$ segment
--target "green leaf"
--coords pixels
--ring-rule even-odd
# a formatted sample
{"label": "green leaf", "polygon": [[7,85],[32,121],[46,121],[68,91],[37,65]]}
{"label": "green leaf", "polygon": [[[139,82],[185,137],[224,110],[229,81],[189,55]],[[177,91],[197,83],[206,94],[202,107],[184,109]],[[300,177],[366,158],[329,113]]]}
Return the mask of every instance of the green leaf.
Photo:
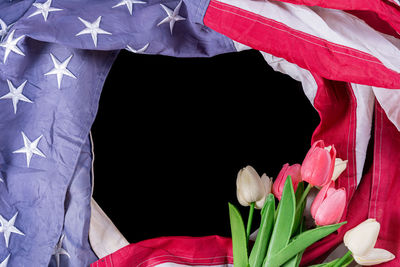
{"label": "green leaf", "polygon": [[[301,223],[303,219],[303,215],[306,203],[306,201],[305,201],[301,204],[301,208],[300,209],[296,211],[295,216],[293,228],[292,233],[292,235],[298,230],[299,226]],[[296,192],[295,191],[296,206],[297,208],[297,204],[300,200],[304,191],[304,182],[300,182],[298,185]]]}
{"label": "green leaf", "polygon": [[343,262],[342,267],[344,267],[348,266],[353,262],[353,258],[348,259],[347,261]]}
{"label": "green leaf", "polygon": [[343,267],[345,267],[351,264],[352,263],[354,258],[352,257],[348,258],[343,264]]}
{"label": "green leaf", "polygon": [[[276,222],[273,230],[268,249],[267,254],[263,266],[274,267],[280,265],[271,265],[270,263],[277,253],[286,247],[289,242],[292,232],[293,225],[296,205],[292,182],[290,176],[288,176],[285,183],[281,199],[279,203],[279,208],[278,213],[276,217]],[[296,253],[291,256],[293,256],[298,253]]]}
{"label": "green leaf", "polygon": [[251,267],[261,267],[267,251],[269,241],[273,227],[274,220],[275,204],[275,198],[273,194],[269,194],[266,199],[265,203],[262,210],[263,210],[259,229],[255,243],[253,247],[250,255],[249,262]]}
{"label": "green leaf", "polygon": [[324,263],[320,264],[317,264],[309,266],[310,267],[329,267],[333,266],[329,264],[331,263]]}
{"label": "green leaf", "polygon": [[[338,258],[334,260],[332,260],[332,261],[320,264],[313,265],[309,267],[332,267],[342,258]],[[346,261],[341,264],[341,267],[345,267],[352,263],[353,259],[353,257],[349,257]]]}
{"label": "green leaf", "polygon": [[288,261],[283,264],[282,267],[296,267],[298,266],[297,262],[298,264],[298,258],[300,254],[301,254],[303,253],[299,253],[297,254]]}
{"label": "green leaf", "polygon": [[335,263],[339,261],[340,258],[336,259],[330,262],[319,264],[313,265],[309,267],[330,267],[334,266]]}
{"label": "green leaf", "polygon": [[244,224],[241,216],[239,210],[235,206],[228,202],[229,206],[229,212],[232,238],[233,258],[235,267],[246,267],[249,265],[248,260],[247,244],[246,235]]}
{"label": "green leaf", "polygon": [[[299,267],[300,265],[301,259],[303,256],[304,250],[298,253],[292,258],[283,264],[282,267]],[[304,223],[303,215],[301,221],[300,219],[300,224],[298,227],[298,229],[297,234],[301,234],[305,230]],[[297,191],[296,192],[297,194]]]}
{"label": "green leaf", "polygon": [[[268,199],[266,199],[266,202],[265,202],[263,207],[262,208],[260,214],[261,212],[261,216],[263,216],[265,212],[265,211],[268,207],[267,203]],[[267,197],[267,198],[270,197],[274,197],[274,196],[271,192]],[[273,207],[274,209],[275,212],[275,206]],[[275,204],[275,200],[274,198],[274,202]]]}
{"label": "green leaf", "polygon": [[287,246],[277,253],[276,253],[270,257],[265,266],[271,267],[274,266],[279,266],[281,265],[290,259],[295,255],[301,251],[305,250],[309,246],[324,237],[332,233],[342,226],[344,224],[348,222],[343,222],[341,223],[320,227],[313,229],[309,230],[296,236]]}
{"label": "green leaf", "polygon": [[295,195],[296,202],[297,204],[300,199],[304,191],[304,183],[302,180],[300,183],[299,181],[295,194]]}
{"label": "green leaf", "polygon": [[[288,261],[284,264],[281,266],[286,267],[299,267],[302,257],[303,254],[305,250],[302,251],[298,253]],[[298,234],[299,234],[305,231],[303,215],[301,221],[300,219],[300,224],[298,227]],[[295,192],[297,193],[297,191]],[[296,195],[297,198],[297,194]]]}
{"label": "green leaf", "polygon": [[[353,259],[352,252],[349,250],[348,250],[345,255],[340,258],[339,258],[338,262],[337,262],[332,266],[335,267],[340,267],[347,266],[346,262],[349,263],[350,263]],[[350,259],[351,261],[349,261]]]}

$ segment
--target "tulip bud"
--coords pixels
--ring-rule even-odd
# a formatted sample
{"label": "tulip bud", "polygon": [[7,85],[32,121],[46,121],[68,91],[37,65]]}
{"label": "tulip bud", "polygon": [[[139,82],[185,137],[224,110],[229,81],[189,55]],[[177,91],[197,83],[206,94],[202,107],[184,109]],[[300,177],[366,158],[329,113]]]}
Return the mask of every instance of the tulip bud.
{"label": "tulip bud", "polygon": [[335,165],[333,173],[331,180],[336,181],[336,180],[345,169],[346,169],[348,160],[343,160],[339,158],[336,158],[335,161]]}
{"label": "tulip bud", "polygon": [[333,173],[335,165],[336,150],[333,145],[325,148],[324,142],[321,140],[314,142],[314,143],[308,152],[301,166],[301,176],[303,180],[307,182],[313,186],[323,186],[329,183]]}
{"label": "tulip bud", "polygon": [[389,261],[394,259],[395,257],[392,253],[386,250],[378,248],[374,248],[379,234],[380,228],[380,224],[374,219],[368,219],[352,229],[346,232],[344,236],[343,241],[345,245],[352,253],[354,258],[357,263],[363,266],[367,266],[374,265]]}
{"label": "tulip bud", "polygon": [[276,198],[280,200],[282,195],[285,182],[288,176],[290,175],[292,180],[294,192],[296,190],[299,182],[301,182],[301,165],[299,164],[295,164],[291,166],[287,163],[285,164],[284,164],[275,181],[273,184],[272,191]]}
{"label": "tulip bud", "polygon": [[343,214],[346,204],[346,192],[344,188],[336,189],[334,187],[334,183],[333,181],[323,187],[317,195],[314,200],[311,206],[311,214],[315,221],[316,225],[327,225],[334,224],[339,222]]}
{"label": "tulip bud", "polygon": [[270,178],[265,174],[264,173],[261,177],[261,180],[264,186],[265,190],[265,196],[260,200],[255,203],[255,208],[260,209],[264,206],[265,200],[266,198],[271,192],[273,181],[272,183],[272,178]]}
{"label": "tulip bud", "polygon": [[265,187],[261,179],[253,167],[247,166],[239,171],[237,177],[236,183],[237,187],[237,197],[240,204],[244,206],[248,206],[252,203],[261,200],[265,197]]}
{"label": "tulip bud", "polygon": [[345,245],[353,254],[361,256],[367,254],[370,249],[374,248],[376,242],[379,234],[380,228],[380,224],[374,219],[368,219],[363,222],[357,226],[350,230],[345,233],[343,240]]}

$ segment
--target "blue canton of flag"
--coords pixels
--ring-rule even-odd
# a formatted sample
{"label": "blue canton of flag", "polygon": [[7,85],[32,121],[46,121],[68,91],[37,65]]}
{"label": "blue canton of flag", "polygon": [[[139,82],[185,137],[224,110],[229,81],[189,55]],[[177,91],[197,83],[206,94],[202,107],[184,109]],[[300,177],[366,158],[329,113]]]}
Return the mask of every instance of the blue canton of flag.
{"label": "blue canton of flag", "polygon": [[180,57],[204,57],[235,51],[232,41],[204,26],[202,21],[208,1],[113,0],[101,1],[95,0],[73,1],[58,0],[36,1],[28,0],[4,1],[0,2],[0,205],[0,266],[36,266],[86,266],[98,259],[89,244],[88,237],[90,218],[90,201],[92,192],[91,175],[92,155],[89,133],[96,114],[103,83],[119,50],[126,49],[135,53],[158,54]]}

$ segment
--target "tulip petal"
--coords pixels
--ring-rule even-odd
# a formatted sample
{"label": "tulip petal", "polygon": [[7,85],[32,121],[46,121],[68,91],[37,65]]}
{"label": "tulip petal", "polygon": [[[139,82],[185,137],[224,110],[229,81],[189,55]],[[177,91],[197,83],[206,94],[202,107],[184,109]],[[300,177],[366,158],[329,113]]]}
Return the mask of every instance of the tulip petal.
{"label": "tulip petal", "polygon": [[293,185],[294,184],[298,185],[297,184],[302,181],[301,176],[301,165],[299,164],[294,164],[289,167],[289,169],[287,175],[290,175],[292,178]]}
{"label": "tulip petal", "polygon": [[301,165],[299,164],[294,164],[290,166],[288,163],[284,164],[275,181],[272,188],[272,191],[276,198],[281,199],[282,194],[285,182],[288,176],[292,176],[291,177],[294,190],[295,192],[300,181],[302,181],[301,176]]}
{"label": "tulip petal", "polygon": [[258,209],[262,209],[265,203],[265,202],[267,195],[265,196],[260,200],[255,202],[255,208]]}
{"label": "tulip petal", "polygon": [[316,213],[319,207],[325,198],[328,190],[334,186],[332,181],[329,184],[324,186],[318,193],[316,197],[314,199],[312,203],[310,211],[313,218],[315,218]]}
{"label": "tulip petal", "polygon": [[319,207],[315,215],[315,221],[317,225],[327,225],[334,224],[339,222],[343,214],[346,204],[346,192],[344,188],[340,188],[334,192],[323,201]]}
{"label": "tulip petal", "polygon": [[[334,172],[335,167],[336,151],[335,147],[333,144],[332,147],[330,151],[329,152],[331,160],[331,164],[328,176],[329,178],[329,180],[331,180]],[[328,183],[328,182],[329,181],[325,182]]]}
{"label": "tulip petal", "polygon": [[343,240],[346,247],[355,255],[362,256],[368,253],[368,251],[374,248],[376,242],[379,234],[380,228],[380,224],[374,219],[368,219],[358,225],[345,233]]}
{"label": "tulip petal", "polygon": [[316,148],[324,148],[324,144],[323,140],[319,140],[315,142],[314,142],[311,147],[307,153],[303,162],[306,161],[308,161],[308,159],[311,155],[312,154],[313,154]]}
{"label": "tulip petal", "polygon": [[265,195],[265,189],[263,184],[259,176],[255,170],[251,166],[247,166],[239,171],[236,182],[237,190],[240,192],[236,195],[240,195],[240,201],[245,202],[248,204],[261,200]]}
{"label": "tulip petal", "polygon": [[312,146],[312,148],[317,148],[315,147],[321,148],[325,148],[325,145],[323,140],[319,140],[315,142],[314,142]]}
{"label": "tulip petal", "polygon": [[332,194],[336,192],[336,189],[334,188],[329,188],[326,193],[326,198],[327,198],[332,195]]}
{"label": "tulip petal", "polygon": [[260,180],[260,177],[257,172],[252,166],[249,165],[245,167],[244,170],[244,171],[248,173],[248,175],[252,176],[254,178],[259,178]]}
{"label": "tulip petal", "polygon": [[270,178],[264,173],[261,177],[262,184],[264,185],[265,193],[264,197],[260,200],[256,201],[255,206],[256,209],[262,209],[264,205],[266,198],[271,192],[272,185],[273,183],[271,178]]}
{"label": "tulip petal", "polygon": [[272,185],[273,185],[272,178],[268,177],[265,173],[261,176],[261,180],[264,185],[265,190],[266,194],[267,195],[271,193]]}
{"label": "tulip petal", "polygon": [[239,203],[243,206],[249,206],[250,204],[246,202],[242,196],[241,197],[240,190],[237,190],[237,198]]}
{"label": "tulip petal", "polygon": [[276,178],[275,182],[273,184],[272,191],[276,198],[278,198],[280,201],[282,195],[283,189],[286,179],[287,175],[286,177],[285,174],[288,168],[289,168],[289,164],[287,163],[283,165],[283,166]]}
{"label": "tulip petal", "polygon": [[371,248],[366,255],[361,256],[353,255],[354,258],[357,263],[363,266],[367,266],[374,265],[389,261],[394,259],[395,257],[392,253],[386,250],[378,248]]}
{"label": "tulip petal", "polygon": [[342,172],[346,169],[348,160],[343,160],[339,158],[336,158],[335,161],[335,165],[331,180],[332,179],[334,181],[339,177]]}
{"label": "tulip petal", "polygon": [[301,175],[303,178],[303,180],[313,185],[322,186],[326,184],[331,177],[329,175],[332,163],[332,160],[330,156],[330,153],[323,148],[318,148],[318,146],[308,158],[304,160],[301,169]]}

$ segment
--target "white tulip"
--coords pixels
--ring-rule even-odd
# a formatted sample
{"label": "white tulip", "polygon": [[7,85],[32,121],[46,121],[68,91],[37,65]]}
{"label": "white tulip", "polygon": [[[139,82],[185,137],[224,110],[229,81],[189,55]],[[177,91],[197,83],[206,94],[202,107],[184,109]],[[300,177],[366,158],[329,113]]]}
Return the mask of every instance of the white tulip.
{"label": "white tulip", "polygon": [[272,178],[268,177],[265,173],[261,176],[261,180],[264,186],[265,192],[265,194],[263,198],[255,203],[255,208],[260,209],[263,207],[267,196],[271,193],[273,183]]}
{"label": "white tulip", "polygon": [[346,169],[348,160],[343,160],[339,158],[335,158],[335,165],[333,174],[331,179],[334,181],[339,177],[342,172]]}
{"label": "white tulip", "polygon": [[346,232],[343,239],[344,243],[349,250],[355,255],[361,256],[367,254],[370,249],[374,248],[376,242],[379,234],[380,228],[380,224],[374,219],[368,219],[350,230]]}
{"label": "white tulip", "polygon": [[378,264],[389,261],[394,259],[395,257],[393,254],[386,250],[378,248],[371,248],[373,249],[369,250],[367,254],[362,256],[353,255],[354,258],[356,262],[360,265],[365,266],[369,266]]}
{"label": "white tulip", "polygon": [[253,167],[247,166],[239,171],[237,177],[236,183],[237,187],[237,197],[240,204],[244,206],[248,206],[252,203],[262,200],[265,196],[265,187],[260,177]]}
{"label": "white tulip", "polygon": [[380,224],[374,219],[368,219],[363,222],[357,226],[350,230],[345,233],[343,240],[345,245],[352,253],[355,260],[359,265],[366,266],[374,265],[389,261],[394,259],[395,257],[392,253],[386,250],[378,248],[374,248],[379,234],[380,228]]}

